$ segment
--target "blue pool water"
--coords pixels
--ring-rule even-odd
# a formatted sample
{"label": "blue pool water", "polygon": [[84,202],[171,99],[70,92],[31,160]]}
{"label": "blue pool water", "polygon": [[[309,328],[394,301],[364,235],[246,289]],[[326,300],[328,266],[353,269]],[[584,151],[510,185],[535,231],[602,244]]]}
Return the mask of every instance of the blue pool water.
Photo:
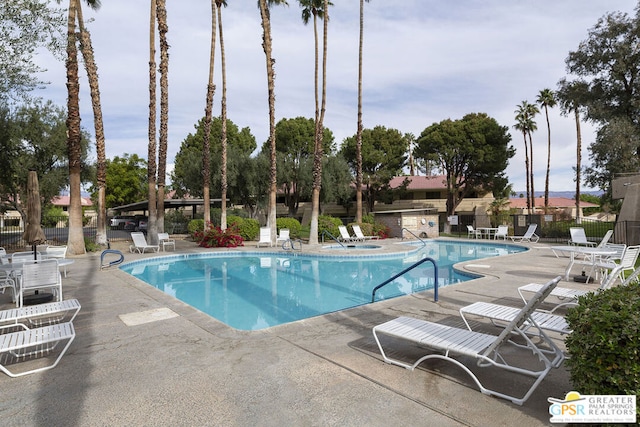
{"label": "blue pool water", "polygon": [[[236,329],[256,330],[370,303],[373,288],[426,256],[434,259],[438,266],[438,286],[445,286],[478,277],[453,270],[452,265],[458,262],[523,251],[525,248],[504,244],[488,244],[442,241],[430,241],[425,247],[409,246],[400,254],[345,255],[311,255],[283,252],[217,252],[202,254],[187,254],[150,258],[125,264],[120,269]],[[426,262],[376,291],[376,301],[431,289],[434,285],[434,270],[431,262]]]}

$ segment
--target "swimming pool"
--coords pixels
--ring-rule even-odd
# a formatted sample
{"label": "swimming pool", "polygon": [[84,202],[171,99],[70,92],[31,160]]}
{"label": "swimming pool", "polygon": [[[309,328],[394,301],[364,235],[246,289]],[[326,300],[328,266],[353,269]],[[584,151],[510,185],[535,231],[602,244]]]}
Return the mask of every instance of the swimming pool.
{"label": "swimming pool", "polygon": [[[149,258],[124,264],[120,269],[234,328],[244,330],[256,330],[370,303],[373,288],[426,256],[433,258],[438,263],[438,286],[444,286],[479,277],[452,269],[453,264],[464,261],[518,252],[526,249],[514,245],[441,241],[430,241],[424,248],[408,245],[398,253],[367,255],[324,255],[284,252],[238,251],[186,254]],[[432,263],[424,263],[377,291],[376,301],[431,289],[434,285],[434,273]]]}

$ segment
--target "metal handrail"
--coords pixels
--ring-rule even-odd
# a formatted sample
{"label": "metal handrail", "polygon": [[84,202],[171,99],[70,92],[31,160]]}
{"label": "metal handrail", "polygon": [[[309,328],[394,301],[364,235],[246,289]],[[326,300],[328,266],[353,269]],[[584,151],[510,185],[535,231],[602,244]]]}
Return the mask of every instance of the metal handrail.
{"label": "metal handrail", "polygon": [[327,230],[323,230],[323,231],[321,234],[321,236],[324,243],[324,236],[327,235],[332,239],[337,242],[340,246],[344,248],[344,245],[334,236],[328,231]]}
{"label": "metal handrail", "polygon": [[434,301],[437,302],[438,300],[438,268],[435,260],[429,257],[425,257],[402,271],[389,279],[383,282],[375,287],[372,292],[372,298],[371,303],[375,302],[375,294],[378,289],[393,281],[397,278],[401,276],[420,265],[426,261],[430,261],[434,267]]}
{"label": "metal handrail", "polygon": [[[406,228],[402,228],[401,232],[404,231],[406,231],[413,235],[414,237],[423,243],[423,246],[426,246],[426,242],[421,238],[419,237],[410,230]],[[402,232],[401,234],[403,239],[404,239]]]}

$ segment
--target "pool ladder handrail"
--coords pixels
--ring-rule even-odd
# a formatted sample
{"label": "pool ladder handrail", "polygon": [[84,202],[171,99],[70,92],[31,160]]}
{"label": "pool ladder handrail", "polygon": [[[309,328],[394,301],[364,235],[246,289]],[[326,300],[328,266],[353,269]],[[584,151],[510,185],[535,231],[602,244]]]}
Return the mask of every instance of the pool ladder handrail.
{"label": "pool ladder handrail", "polygon": [[378,289],[384,286],[393,281],[397,278],[417,267],[423,263],[429,261],[433,264],[434,268],[434,302],[438,302],[438,268],[436,262],[433,258],[425,257],[420,260],[405,269],[404,270],[385,281],[375,287],[372,292],[372,298],[371,303],[375,302],[375,294]]}
{"label": "pool ladder handrail", "polygon": [[327,235],[332,239],[337,242],[340,246],[344,248],[344,245],[334,236],[327,230],[323,230],[322,234],[321,232],[322,241],[324,242],[324,236]]}
{"label": "pool ladder handrail", "polygon": [[406,228],[402,228],[401,232],[401,234],[403,241],[404,239],[404,233],[402,233],[404,231],[406,231],[412,235],[421,242],[422,242],[423,246],[426,246],[427,244],[425,241],[410,230]]}

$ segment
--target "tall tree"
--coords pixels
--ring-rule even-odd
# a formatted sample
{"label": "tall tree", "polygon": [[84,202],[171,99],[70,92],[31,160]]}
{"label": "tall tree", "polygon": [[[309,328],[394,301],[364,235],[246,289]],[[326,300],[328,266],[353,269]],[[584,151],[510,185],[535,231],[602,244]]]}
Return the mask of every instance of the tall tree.
{"label": "tall tree", "polygon": [[[516,125],[513,127],[522,132],[525,140],[525,160],[527,179],[527,207],[530,214],[535,208],[534,177],[532,132],[536,130],[537,126],[534,120],[535,116],[539,111],[535,105],[525,100],[517,106],[516,115]],[[529,138],[529,143],[526,142],[527,135]]]}
{"label": "tall tree", "polygon": [[[364,129],[362,133],[362,158],[363,178],[366,188],[366,195],[369,213],[373,210],[377,195],[388,188],[389,181],[394,177],[402,173],[402,168],[406,165],[407,141],[398,129],[388,129],[383,126],[377,126],[372,129]],[[351,168],[355,170],[357,161],[356,148],[357,144],[355,136],[344,139],[341,149],[341,152]]]}
{"label": "tall tree", "polygon": [[547,126],[548,134],[547,157],[547,164],[545,180],[545,192],[544,199],[545,213],[547,213],[549,201],[549,182],[550,172],[551,150],[551,133],[548,109],[553,108],[556,104],[555,93],[550,89],[546,88],[541,90],[536,100],[539,105],[544,108]]}
{"label": "tall tree", "polygon": [[169,109],[168,90],[168,64],[169,56],[168,52],[169,46],[167,39],[168,26],[166,8],[166,0],[156,0],[160,51],[160,88],[161,92],[160,103],[160,125],[159,142],[158,165],[158,176],[157,183],[158,187],[157,208],[156,214],[157,216],[155,226],[150,220],[148,232],[152,244],[157,244],[157,232],[164,232],[164,208],[166,177],[166,163],[168,139],[168,113]]}
{"label": "tall tree", "polygon": [[51,7],[49,0],[6,0],[0,2],[0,100],[7,102],[15,101],[21,98],[26,98],[29,92],[41,85],[46,84],[37,77],[40,72],[44,70],[33,61],[40,47],[45,47],[57,56],[63,57],[65,45],[63,41],[65,39],[64,28],[66,20],[65,9]]}
{"label": "tall tree", "polygon": [[226,60],[224,44],[222,16],[222,8],[227,6],[226,0],[216,0],[218,16],[218,26],[220,47],[221,59],[222,89],[221,104],[221,213],[220,226],[222,230],[226,230],[227,226],[227,205],[226,203],[228,187],[227,167],[227,115],[226,92]]}
{"label": "tall tree", "polygon": [[81,174],[82,170],[81,157],[81,137],[79,95],[78,53],[76,43],[75,24],[77,17],[76,0],[70,0],[69,6],[67,28],[67,52],[66,67],[68,96],[67,103],[67,126],[68,132],[67,143],[69,167],[70,204],[69,209],[69,226],[67,248],[69,255],[77,255],[86,253],[83,231],[81,197]]}
{"label": "tall tree", "polygon": [[363,129],[362,118],[362,79],[363,57],[363,44],[364,22],[364,0],[360,0],[359,19],[359,52],[358,75],[358,103],[357,120],[356,143],[356,216],[355,220],[358,224],[362,222],[362,185],[363,181],[362,160],[362,133]]}
{"label": "tall tree", "polygon": [[[314,144],[313,177],[312,202],[312,208],[309,244],[318,244],[318,224],[320,197],[322,178],[323,145],[322,141],[323,133],[323,121],[325,112],[326,98],[326,64],[327,52],[328,6],[331,3],[326,0],[299,0],[300,4],[303,8],[302,17],[305,26],[313,16],[315,56],[314,91],[315,99],[315,121]],[[318,67],[319,60],[318,43],[317,20],[319,18],[323,20],[323,55],[322,90],[322,106],[319,105],[318,82],[318,76],[319,72]]]}
{"label": "tall tree", "polygon": [[[84,23],[80,0],[76,0],[77,15],[78,19],[80,48],[82,53],[89,83],[94,119],[94,125],[97,160],[96,165],[97,169],[96,173],[97,189],[97,217],[96,244],[107,246],[106,213],[106,157],[105,138],[101,105],[97,68],[90,34]],[[95,10],[100,7],[100,0],[85,0],[90,7]]]}
{"label": "tall tree", "polygon": [[[461,120],[453,121],[449,119],[432,125],[424,130],[418,139],[415,156],[437,162],[446,175],[447,198],[446,207],[448,216],[453,215],[462,200],[472,194],[492,191],[503,193],[508,181],[504,175],[509,160],[516,152],[510,144],[511,138],[507,127],[500,126],[496,120],[484,113],[466,114]],[[451,228],[448,222],[445,228]]]}
{"label": "tall tree", "polygon": [[288,5],[285,0],[259,0],[258,4],[260,11],[261,19],[261,23],[263,30],[263,41],[262,45],[265,53],[268,93],[269,117],[270,164],[268,216],[267,224],[271,230],[271,239],[274,243],[277,234],[276,225],[276,204],[277,182],[277,164],[275,134],[275,78],[274,65],[275,61],[272,56],[272,46],[271,29],[270,12],[269,8],[272,4],[281,5],[281,4]]}
{"label": "tall tree", "polygon": [[556,94],[559,101],[561,112],[565,115],[573,112],[576,126],[576,166],[575,170],[576,194],[575,198],[576,208],[576,212],[580,213],[581,168],[582,148],[582,141],[580,119],[581,110],[585,109],[583,102],[587,98],[588,87],[587,83],[578,81],[570,82],[562,78],[558,85],[558,90]]}
{"label": "tall tree", "polygon": [[[583,40],[575,51],[571,51],[565,61],[569,76],[561,80],[558,86],[570,88],[571,99],[576,100],[583,118],[594,123],[598,130],[596,140],[589,147],[592,157],[599,158],[601,154],[607,153],[613,150],[623,150],[607,158],[611,160],[624,157],[626,151],[639,153],[640,145],[629,147],[640,142],[640,105],[637,101],[640,97],[640,55],[638,49],[640,45],[640,8],[636,8],[635,17],[619,12],[609,13],[600,18],[594,27],[589,29],[587,39]],[[593,162],[590,167],[584,170],[587,183],[601,185],[606,194],[610,194],[610,181],[602,178],[611,175],[613,171],[620,172],[638,172],[629,162],[619,162],[615,161]],[[623,165],[634,169],[621,171],[619,167]],[[622,135],[626,136],[623,145],[619,139]]]}
{"label": "tall tree", "polygon": [[157,85],[156,70],[155,29],[157,18],[157,0],[150,0],[150,5],[149,52],[150,56],[149,61],[149,110],[148,133],[147,181],[148,203],[149,218],[148,227],[148,232],[152,229],[157,230],[157,204],[156,181],[157,163],[156,159],[157,147],[156,133],[157,107],[157,99],[156,89]]}
{"label": "tall tree", "polygon": [[211,35],[210,48],[209,71],[205,105],[204,134],[202,162],[203,196],[204,220],[205,224],[211,221],[210,208],[210,182],[211,178],[210,161],[210,147],[212,114],[214,94],[215,90],[214,77],[215,52],[217,29],[217,12],[216,14],[217,4],[215,0],[211,0]]}

